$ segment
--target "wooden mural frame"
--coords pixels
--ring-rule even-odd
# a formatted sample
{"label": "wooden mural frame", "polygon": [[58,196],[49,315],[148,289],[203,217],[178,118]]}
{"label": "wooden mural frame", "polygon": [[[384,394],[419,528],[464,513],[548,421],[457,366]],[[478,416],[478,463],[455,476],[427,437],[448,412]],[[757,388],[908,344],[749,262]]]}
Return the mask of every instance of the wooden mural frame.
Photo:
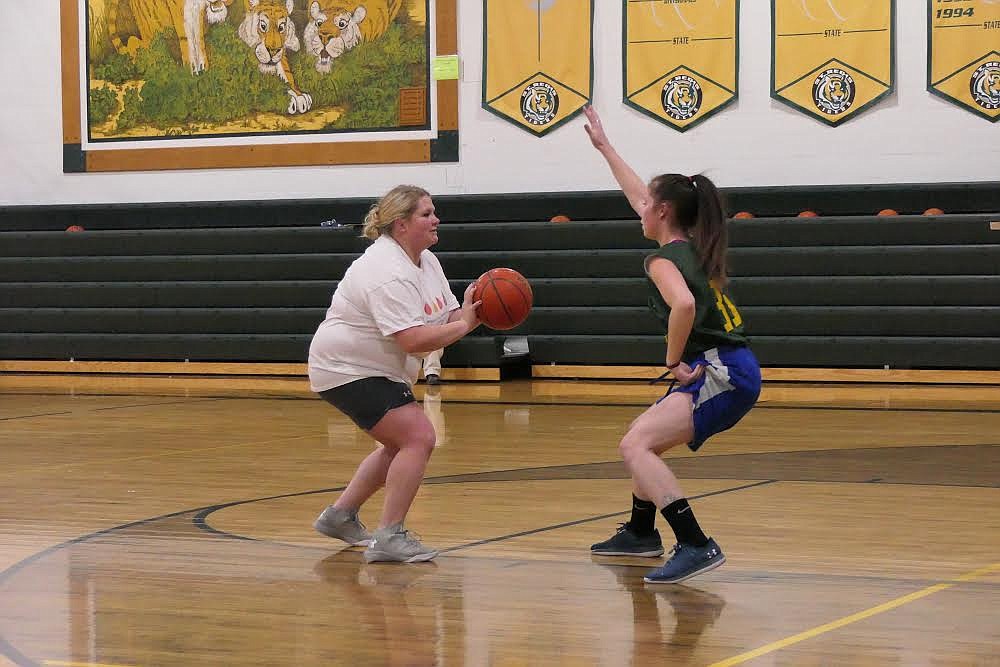
{"label": "wooden mural frame", "polygon": [[[80,0],[60,0],[62,116],[63,124],[63,172],[74,173],[305,166],[455,162],[459,160],[458,111],[458,79],[436,80],[437,138],[303,143],[271,143],[207,146],[84,150],[81,99],[83,73],[80,62]],[[457,0],[435,0],[433,7],[435,22],[435,52],[430,58],[457,54]],[[428,63],[432,73],[434,64]]]}

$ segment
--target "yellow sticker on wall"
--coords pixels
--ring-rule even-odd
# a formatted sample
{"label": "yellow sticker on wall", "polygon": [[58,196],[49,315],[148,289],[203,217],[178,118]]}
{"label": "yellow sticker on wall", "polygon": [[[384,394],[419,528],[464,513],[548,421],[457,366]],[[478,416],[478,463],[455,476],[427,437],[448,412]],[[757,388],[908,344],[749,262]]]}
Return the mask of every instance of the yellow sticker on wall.
{"label": "yellow sticker on wall", "polygon": [[954,0],[947,2],[928,0],[928,90],[945,99],[993,122],[1000,118],[1000,3],[993,0]]}
{"label": "yellow sticker on wall", "polygon": [[772,0],[772,97],[835,127],[875,104],[894,89],[894,0]]}
{"label": "yellow sticker on wall", "polygon": [[484,0],[483,108],[538,136],[544,135],[577,115],[591,99],[593,71],[592,30],[593,0]]}
{"label": "yellow sticker on wall", "polygon": [[738,93],[738,30],[739,0],[690,0],[684,3],[642,2],[623,0],[623,99],[626,104],[680,131],[684,131],[710,117],[734,101]]}

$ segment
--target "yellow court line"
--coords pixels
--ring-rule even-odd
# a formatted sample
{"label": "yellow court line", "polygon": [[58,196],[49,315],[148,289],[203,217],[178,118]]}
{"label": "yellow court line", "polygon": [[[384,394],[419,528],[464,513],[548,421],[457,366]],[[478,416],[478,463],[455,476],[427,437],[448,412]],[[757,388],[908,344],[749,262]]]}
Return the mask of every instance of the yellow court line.
{"label": "yellow court line", "polygon": [[130,667],[132,666],[104,663],[82,662],[71,661],[45,660],[41,663],[48,667]]}
{"label": "yellow court line", "polygon": [[951,587],[957,583],[970,581],[996,570],[1000,571],[1000,563],[997,563],[969,572],[957,577],[949,583],[936,584],[923,589],[851,615],[760,647],[751,651],[734,656],[712,664],[708,667],[730,667],[795,644],[850,624],[893,609]]}

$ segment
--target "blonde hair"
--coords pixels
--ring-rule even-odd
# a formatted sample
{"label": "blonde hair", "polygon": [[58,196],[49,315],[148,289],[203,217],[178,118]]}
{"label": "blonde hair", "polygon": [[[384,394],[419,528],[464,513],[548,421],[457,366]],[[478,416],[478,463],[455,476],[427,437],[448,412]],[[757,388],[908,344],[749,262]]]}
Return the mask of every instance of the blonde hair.
{"label": "blonde hair", "polygon": [[430,195],[427,191],[420,187],[409,185],[400,185],[395,187],[386,194],[375,204],[371,208],[365,217],[362,233],[363,237],[374,240],[385,234],[391,235],[391,227],[396,220],[408,217],[414,213],[421,198]]}

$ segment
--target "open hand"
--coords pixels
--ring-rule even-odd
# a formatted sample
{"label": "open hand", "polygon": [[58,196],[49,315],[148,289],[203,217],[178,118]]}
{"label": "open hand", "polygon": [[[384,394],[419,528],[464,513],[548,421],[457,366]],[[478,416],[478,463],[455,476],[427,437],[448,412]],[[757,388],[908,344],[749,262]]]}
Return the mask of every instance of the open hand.
{"label": "open hand", "polygon": [[604,129],[600,118],[593,106],[587,105],[584,109],[584,113],[588,121],[584,126],[584,128],[588,135],[594,147],[599,150],[609,146],[609,141]]}
{"label": "open hand", "polygon": [[463,296],[463,303],[461,307],[461,318],[467,323],[470,332],[480,324],[477,312],[477,309],[482,302],[480,301],[474,301],[474,294],[477,284],[474,280],[466,289]]}

